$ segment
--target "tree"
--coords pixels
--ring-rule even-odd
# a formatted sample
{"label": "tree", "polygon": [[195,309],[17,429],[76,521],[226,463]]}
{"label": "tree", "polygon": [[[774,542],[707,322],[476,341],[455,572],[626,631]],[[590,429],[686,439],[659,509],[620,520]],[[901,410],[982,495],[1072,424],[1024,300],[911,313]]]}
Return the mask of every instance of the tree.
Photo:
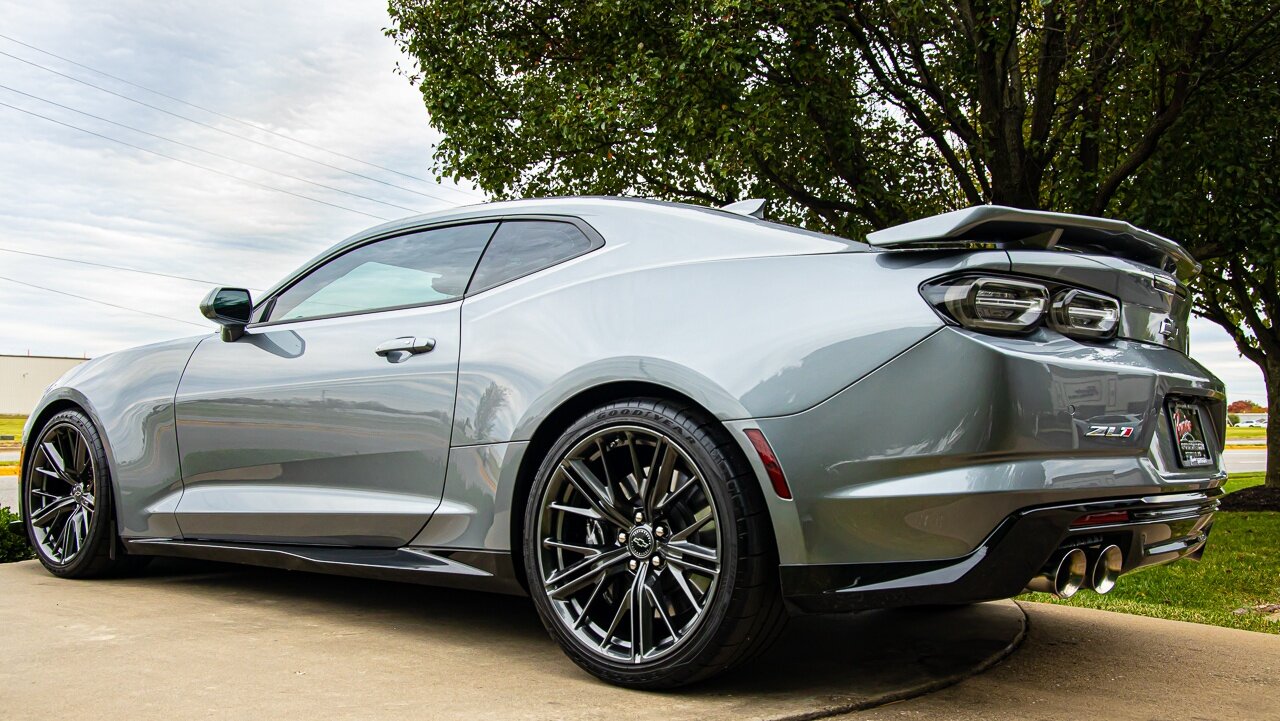
{"label": "tree", "polygon": [[[796,3],[599,1],[390,0],[391,35],[417,63],[407,74],[420,87],[434,126],[446,135],[436,152],[437,173],[471,180],[497,197],[587,193],[641,195],[719,204],[747,197],[770,197],[780,218],[852,237],[916,217],[984,202],[1131,218],[1188,243],[1207,268],[1197,287],[1197,311],[1232,331],[1242,354],[1259,364],[1267,377],[1269,406],[1280,408],[1280,336],[1277,328],[1277,161],[1280,6],[1265,0],[1177,0],[1119,3],[1096,0],[959,0],[953,4],[898,0]],[[1268,483],[1280,487],[1280,428],[1272,417]]]}
{"label": "tree", "polygon": [[1258,413],[1265,412],[1266,408],[1260,406],[1255,402],[1251,400],[1238,400],[1229,404],[1227,409],[1229,413]]}

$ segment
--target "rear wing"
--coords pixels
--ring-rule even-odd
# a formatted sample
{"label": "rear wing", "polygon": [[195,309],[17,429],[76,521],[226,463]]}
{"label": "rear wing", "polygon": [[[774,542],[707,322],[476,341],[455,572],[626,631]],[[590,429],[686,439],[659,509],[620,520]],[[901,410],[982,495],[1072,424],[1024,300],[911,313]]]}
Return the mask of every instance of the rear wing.
{"label": "rear wing", "polygon": [[902,248],[957,247],[994,244],[998,247],[1052,249],[1105,254],[1137,261],[1176,274],[1185,281],[1199,272],[1201,266],[1188,251],[1174,241],[1118,220],[1042,211],[1024,210],[1002,206],[986,205],[946,213],[906,223],[870,233],[866,242],[878,248]]}

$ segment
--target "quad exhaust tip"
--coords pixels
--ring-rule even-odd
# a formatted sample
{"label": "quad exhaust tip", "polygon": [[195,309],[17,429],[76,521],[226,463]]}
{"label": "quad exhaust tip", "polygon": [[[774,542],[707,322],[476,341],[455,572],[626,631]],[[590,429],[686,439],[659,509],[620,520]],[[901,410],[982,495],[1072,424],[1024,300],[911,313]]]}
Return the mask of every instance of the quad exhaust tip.
{"label": "quad exhaust tip", "polygon": [[1055,556],[1040,574],[1028,584],[1028,590],[1053,594],[1055,597],[1066,599],[1076,594],[1084,585],[1088,567],[1088,560],[1084,551],[1078,548],[1074,548]]}
{"label": "quad exhaust tip", "polygon": [[1117,545],[1109,545],[1102,550],[1094,562],[1090,576],[1090,586],[1097,594],[1106,594],[1115,587],[1123,568],[1123,553]]}

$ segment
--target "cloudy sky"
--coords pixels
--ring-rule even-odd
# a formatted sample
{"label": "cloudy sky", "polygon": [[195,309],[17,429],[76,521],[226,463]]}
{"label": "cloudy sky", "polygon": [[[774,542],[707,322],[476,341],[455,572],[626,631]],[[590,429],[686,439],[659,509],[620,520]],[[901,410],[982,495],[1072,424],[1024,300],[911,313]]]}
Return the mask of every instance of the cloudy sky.
{"label": "cloudy sky", "polygon": [[[341,238],[386,218],[478,201],[475,190],[430,184],[430,152],[436,140],[417,92],[393,69],[404,59],[381,31],[389,22],[381,0],[336,3],[228,0],[218,2],[115,0],[109,2],[0,0],[0,246],[0,353],[88,356],[210,328],[195,307],[212,283],[265,289],[294,267]],[[1205,320],[1193,324],[1193,353],[1227,382],[1232,398],[1266,399],[1258,369],[1238,356],[1229,337]],[[13,250],[194,278],[193,282],[23,255]],[[303,142],[298,143],[223,117],[219,113]],[[92,299],[98,303],[30,287],[30,284]]]}

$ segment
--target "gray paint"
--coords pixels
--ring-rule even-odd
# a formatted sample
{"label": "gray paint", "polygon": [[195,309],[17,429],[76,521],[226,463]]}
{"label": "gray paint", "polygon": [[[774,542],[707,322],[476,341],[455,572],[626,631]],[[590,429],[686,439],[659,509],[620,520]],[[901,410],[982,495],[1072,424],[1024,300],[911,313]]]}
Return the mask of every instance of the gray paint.
{"label": "gray paint", "polygon": [[[397,546],[415,536],[440,502],[444,485],[459,353],[458,324],[460,301],[441,305],[325,319],[274,324],[254,330],[232,344],[211,337],[194,352],[177,392],[176,411],[186,492],[177,507],[177,519],[185,537],[198,539]],[[381,357],[374,353],[376,346],[401,335],[434,338],[434,349],[422,354]]]}
{"label": "gray paint", "polygon": [[51,387],[29,418],[23,436],[25,442],[33,438],[33,425],[45,415],[43,409],[62,401],[73,402],[85,410],[102,432],[115,491],[117,521],[122,536],[170,536],[179,534],[173,513],[182,488],[175,436],[173,399],[183,368],[200,338],[186,338],[139,347],[103,356],[73,368]]}
{"label": "gray paint", "polygon": [[1116,239],[1131,239],[1153,250],[1169,257],[1177,264],[1179,272],[1189,277],[1200,271],[1200,265],[1191,254],[1174,241],[1121,220],[1043,211],[1029,210],[996,205],[982,205],[941,214],[868,233],[867,242],[876,247],[898,247],[930,243],[942,240],[964,240],[979,234],[983,226],[992,227],[999,225],[1033,228],[1037,231],[1083,231],[1095,236],[1098,243],[1105,246],[1114,244]]}
{"label": "gray paint", "polygon": [[[1183,472],[1174,461],[1161,399],[1170,392],[1208,398],[1219,404],[1225,399],[1221,383],[1184,355],[1168,349],[1125,341],[1093,347],[1044,331],[1024,339],[1002,339],[948,327],[835,397],[806,412],[756,421],[775,450],[795,493],[795,517],[782,525],[799,525],[803,543],[785,547],[783,563],[848,563],[947,559],[967,554],[1005,517],[1017,509],[1045,503],[1211,487],[1226,477],[1220,466]],[[1127,415],[1140,424],[1132,439],[1085,438],[1090,421]],[[1210,445],[1220,447],[1222,439],[1210,436]]]}
{"label": "gray paint", "polygon": [[[371,238],[458,220],[537,214],[582,219],[606,239],[602,249],[449,304],[258,327],[236,342],[190,339],[107,356],[84,365],[47,394],[43,404],[69,398],[85,406],[105,431],[120,498],[121,531],[128,537],[508,550],[513,517],[523,506],[512,490],[530,438],[549,413],[579,392],[613,381],[646,381],[692,397],[725,423],[760,478],[784,564],[837,563],[954,558],[968,552],[1010,511],[1030,504],[1214,486],[1224,477],[1219,469],[1177,470],[1158,402],[1170,391],[1209,398],[1215,424],[1223,395],[1217,379],[1154,333],[1166,315],[1184,323],[1187,309],[1145,285],[1153,269],[1120,259],[1040,251],[873,250],[867,246],[713,210],[642,201],[567,199],[504,203],[450,210],[378,226],[320,253],[317,262]],[[973,335],[950,326],[921,299],[917,285],[931,278],[961,271],[1019,272],[1094,287],[1121,297],[1127,340],[1087,345],[1046,330],[1018,339]],[[778,499],[741,430],[762,428],[782,461],[796,499]],[[1143,430],[1128,442],[1083,439],[1082,423],[1116,415],[1133,417]],[[372,353],[378,343],[407,335],[435,338],[435,350],[393,363]]]}

